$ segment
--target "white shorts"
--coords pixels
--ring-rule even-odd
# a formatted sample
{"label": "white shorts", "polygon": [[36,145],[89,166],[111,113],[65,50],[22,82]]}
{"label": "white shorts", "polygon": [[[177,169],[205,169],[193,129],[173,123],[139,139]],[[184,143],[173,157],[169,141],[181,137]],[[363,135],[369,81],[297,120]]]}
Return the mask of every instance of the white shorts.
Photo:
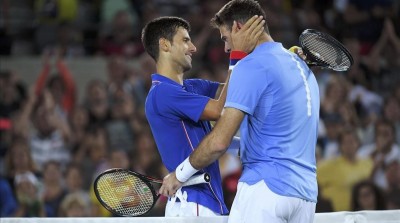
{"label": "white shorts", "polygon": [[192,216],[202,216],[206,217],[215,216],[220,216],[220,214],[214,212],[210,209],[202,205],[192,202],[188,202],[186,201],[186,197],[178,196],[181,200],[184,199],[184,201],[182,202],[174,201],[169,198],[166,205],[165,212],[165,216],[168,217],[173,217]]}
{"label": "white shorts", "polygon": [[298,198],[283,196],[276,194],[270,190],[263,180],[253,185],[249,185],[240,181],[238,184],[238,189],[231,210],[228,221],[228,223],[263,223],[267,222],[272,223],[312,223],[314,218],[316,205],[315,203]]}

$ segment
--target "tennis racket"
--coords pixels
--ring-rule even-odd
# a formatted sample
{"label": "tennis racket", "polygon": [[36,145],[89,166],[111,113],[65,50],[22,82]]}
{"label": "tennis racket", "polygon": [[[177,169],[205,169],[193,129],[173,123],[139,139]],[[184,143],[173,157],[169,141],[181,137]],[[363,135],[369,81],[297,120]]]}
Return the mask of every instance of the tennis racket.
{"label": "tennis racket", "polygon": [[308,65],[321,67],[334,70],[335,71],[346,71],[350,68],[354,61],[349,51],[337,40],[333,37],[325,33],[316,30],[310,29],[306,29],[300,34],[299,39],[300,45],[302,49],[306,56],[306,61]]}
{"label": "tennis racket", "polygon": [[[153,208],[160,195],[156,191],[155,187],[161,187],[162,183],[162,180],[156,179],[142,175],[138,173],[124,169],[114,168],[115,169],[110,169],[100,174],[94,181],[94,191],[97,198],[104,207],[112,213],[118,216],[139,216],[145,214]],[[210,181],[210,175],[204,172],[203,174],[194,176],[182,185],[187,186],[197,184],[206,183]]]}

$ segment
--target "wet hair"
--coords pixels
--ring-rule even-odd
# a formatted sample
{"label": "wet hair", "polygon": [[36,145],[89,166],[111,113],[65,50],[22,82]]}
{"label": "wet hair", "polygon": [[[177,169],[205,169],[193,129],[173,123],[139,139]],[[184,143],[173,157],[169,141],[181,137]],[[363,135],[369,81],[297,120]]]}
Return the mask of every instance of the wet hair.
{"label": "wet hair", "polygon": [[[253,0],[232,0],[223,6],[215,15],[211,20],[211,27],[218,28],[222,26],[226,26],[230,31],[233,24],[233,20],[244,24],[248,20],[255,15],[263,16],[264,20],[266,18],[266,14],[258,2]],[[265,31],[269,34],[267,23],[265,23]]]}
{"label": "wet hair", "polygon": [[174,17],[169,16],[165,17],[160,17],[150,21],[145,26],[142,31],[142,43],[147,53],[157,62],[159,55],[159,40],[162,38],[166,39],[172,42],[174,37],[178,30],[178,28],[185,28],[189,33],[190,29],[190,24],[185,20],[178,17]]}

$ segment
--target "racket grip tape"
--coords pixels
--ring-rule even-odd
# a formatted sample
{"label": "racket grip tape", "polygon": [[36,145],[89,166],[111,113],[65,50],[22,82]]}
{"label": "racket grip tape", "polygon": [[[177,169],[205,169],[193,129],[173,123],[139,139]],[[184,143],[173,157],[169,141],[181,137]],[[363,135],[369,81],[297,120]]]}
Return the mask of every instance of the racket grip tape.
{"label": "racket grip tape", "polygon": [[200,175],[191,176],[193,177],[189,178],[186,182],[184,182],[182,186],[188,186],[197,184],[206,183],[210,182],[210,175],[208,173],[204,173]]}

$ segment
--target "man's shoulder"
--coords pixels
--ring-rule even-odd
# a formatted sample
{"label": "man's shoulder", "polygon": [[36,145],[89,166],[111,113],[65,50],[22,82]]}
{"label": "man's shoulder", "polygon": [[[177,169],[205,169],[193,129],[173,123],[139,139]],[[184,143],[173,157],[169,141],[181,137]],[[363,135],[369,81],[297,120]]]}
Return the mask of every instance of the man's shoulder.
{"label": "man's shoulder", "polygon": [[195,85],[193,86],[201,85],[207,83],[212,83],[214,82],[209,80],[197,78],[192,78],[190,79],[185,79],[183,83],[185,85]]}
{"label": "man's shoulder", "polygon": [[258,52],[256,52],[250,54],[238,62],[235,68],[238,67],[241,69],[250,71],[251,70],[268,69],[275,68],[278,63],[278,59],[274,54],[270,53],[264,53],[262,54]]}
{"label": "man's shoulder", "polygon": [[157,97],[164,96],[180,90],[181,89],[177,86],[172,84],[161,82],[159,82],[151,87],[149,92],[148,97],[150,96],[154,96],[156,94]]}

